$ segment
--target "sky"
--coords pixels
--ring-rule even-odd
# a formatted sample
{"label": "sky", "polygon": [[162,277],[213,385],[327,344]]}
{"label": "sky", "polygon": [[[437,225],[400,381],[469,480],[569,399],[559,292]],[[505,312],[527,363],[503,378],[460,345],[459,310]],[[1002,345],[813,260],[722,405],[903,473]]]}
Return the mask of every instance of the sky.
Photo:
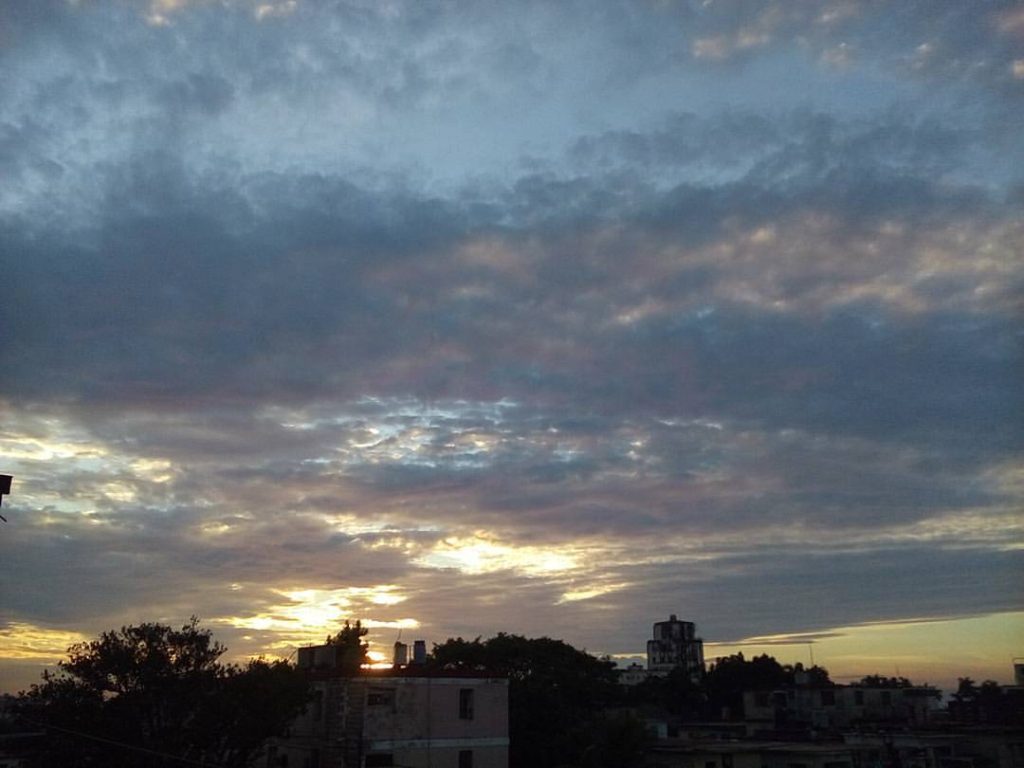
{"label": "sky", "polygon": [[238,657],[285,656],[358,618],[379,655],[395,641],[514,633],[553,637],[623,661],[642,655],[653,623],[673,613],[696,623],[709,657],[742,651],[825,665],[841,683],[873,672],[950,686],[961,676],[1010,682],[1012,656],[1024,656],[1024,422],[1021,399],[1024,260],[1024,3],[977,0],[586,0],[501,2],[430,0],[0,0],[0,471],[15,475],[0,527],[0,691],[26,688],[74,643],[128,623],[200,621]]}

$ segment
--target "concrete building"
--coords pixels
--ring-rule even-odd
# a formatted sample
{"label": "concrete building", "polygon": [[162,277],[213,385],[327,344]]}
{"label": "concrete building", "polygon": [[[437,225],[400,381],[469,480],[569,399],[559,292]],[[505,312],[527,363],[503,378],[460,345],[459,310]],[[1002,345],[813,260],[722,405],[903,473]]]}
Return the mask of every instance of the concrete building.
{"label": "concrete building", "polygon": [[415,768],[507,768],[509,739],[508,722],[508,680],[484,675],[434,671],[420,664],[347,676],[331,665],[332,653],[326,646],[304,649],[298,663],[310,677],[314,697],[304,714],[293,723],[288,738],[277,740],[268,751],[267,768],[373,768],[392,765]]}
{"label": "concrete building", "polygon": [[882,724],[889,726],[919,727],[930,723],[934,718],[941,696],[938,690],[929,686],[913,686],[898,688],[881,688],[862,685],[843,686],[798,686],[770,691],[746,691],[743,696],[743,707],[749,734],[753,734],[797,727],[805,727],[818,730],[833,730],[872,724]]}
{"label": "concrete building", "polygon": [[699,682],[705,673],[702,639],[695,636],[695,623],[678,620],[675,614],[671,614],[668,621],[657,622],[653,626],[653,638],[647,641],[647,669],[650,674],[663,675],[678,667],[685,668],[694,682]]}

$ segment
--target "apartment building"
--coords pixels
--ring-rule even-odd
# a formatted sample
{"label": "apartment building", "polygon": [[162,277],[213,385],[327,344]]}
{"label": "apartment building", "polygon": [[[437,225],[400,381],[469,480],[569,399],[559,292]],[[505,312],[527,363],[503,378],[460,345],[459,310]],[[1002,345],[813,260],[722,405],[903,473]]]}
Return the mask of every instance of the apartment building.
{"label": "apartment building", "polygon": [[399,765],[405,768],[508,768],[508,680],[480,674],[433,670],[420,663],[346,676],[330,665],[331,651],[315,647],[300,655],[299,666],[309,674],[314,698],[304,713],[294,722],[288,738],[277,740],[268,751],[267,768],[380,768]]}

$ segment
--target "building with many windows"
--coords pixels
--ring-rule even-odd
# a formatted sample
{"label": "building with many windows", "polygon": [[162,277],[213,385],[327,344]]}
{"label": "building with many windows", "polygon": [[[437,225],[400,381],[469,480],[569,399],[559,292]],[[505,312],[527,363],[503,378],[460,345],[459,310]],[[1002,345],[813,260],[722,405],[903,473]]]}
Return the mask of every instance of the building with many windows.
{"label": "building with many windows", "polygon": [[657,622],[653,626],[653,638],[647,641],[647,669],[649,674],[664,675],[679,667],[685,668],[694,682],[699,682],[705,673],[703,650],[703,640],[695,636],[695,623],[678,620],[675,614],[671,614],[668,621]]}

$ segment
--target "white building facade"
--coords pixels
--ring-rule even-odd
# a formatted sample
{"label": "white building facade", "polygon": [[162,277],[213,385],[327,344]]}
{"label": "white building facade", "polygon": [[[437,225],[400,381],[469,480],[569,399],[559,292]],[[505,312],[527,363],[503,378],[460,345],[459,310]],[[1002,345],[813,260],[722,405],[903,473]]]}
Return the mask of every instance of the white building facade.
{"label": "white building facade", "polygon": [[[318,657],[312,648],[300,658],[300,666],[314,662],[307,668],[314,697],[304,713],[293,722],[288,738],[276,740],[267,754],[267,768],[385,768],[393,765],[408,768],[508,768],[509,743],[508,704],[508,680],[480,674],[430,670],[419,664],[346,676],[331,668],[327,650]],[[327,665],[314,665],[316,660],[327,661]]]}

